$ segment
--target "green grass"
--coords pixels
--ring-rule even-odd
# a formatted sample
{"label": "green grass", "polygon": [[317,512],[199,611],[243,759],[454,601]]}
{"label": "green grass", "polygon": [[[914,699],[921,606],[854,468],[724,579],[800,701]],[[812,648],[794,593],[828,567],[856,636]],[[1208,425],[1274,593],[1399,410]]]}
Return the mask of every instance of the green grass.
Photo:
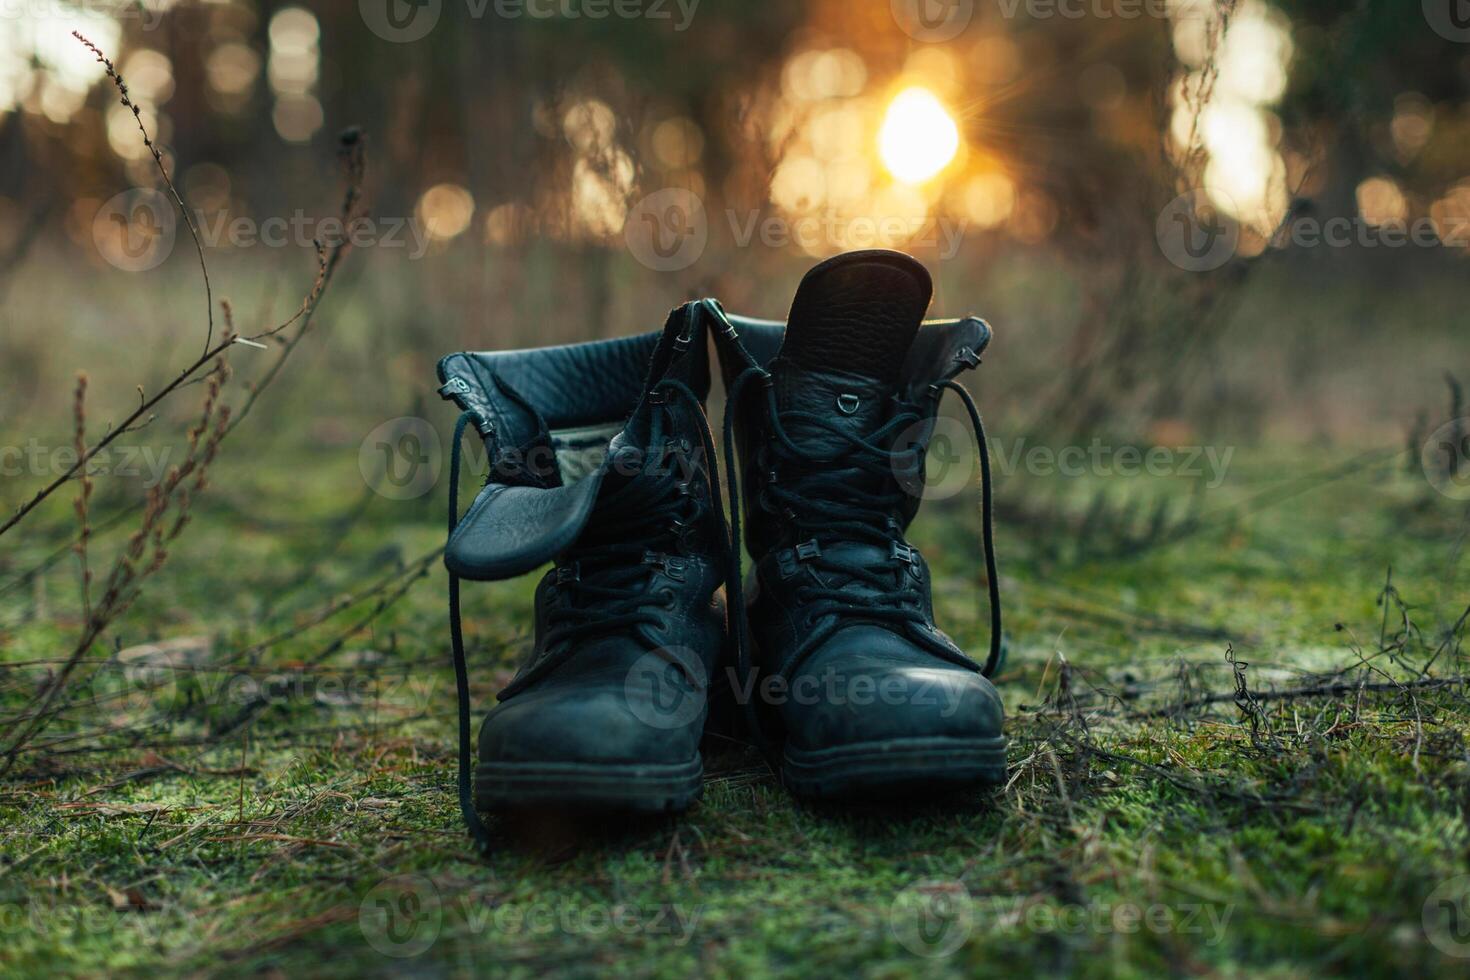
{"label": "green grass", "polygon": [[[1069,481],[1008,478],[1000,542],[1011,654],[1000,684],[1007,700],[1012,774],[1006,790],[912,809],[815,809],[796,805],[749,752],[712,753],[704,799],[680,820],[629,823],[539,815],[494,824],[502,846],[487,863],[471,855],[454,800],[453,688],[438,562],[375,617],[371,598],[293,636],[261,646],[338,598],[394,576],[441,543],[440,496],[400,504],[374,498],[348,521],[363,490],[348,450],[254,467],[229,456],[170,563],[112,635],[122,648],[173,637],[208,637],[212,655],[155,690],[111,667],[82,673],[76,703],[0,788],[0,967],[7,975],[198,972],[363,975],[587,974],[615,967],[656,975],[767,973],[1146,976],[1463,975],[1469,962],[1432,943],[1422,912],[1440,884],[1470,871],[1470,717],[1460,689],[1216,703],[1166,716],[1147,713],[1234,688],[1229,647],[1254,694],[1314,684],[1338,669],[1348,681],[1412,678],[1467,603],[1466,506],[1437,494],[1396,460],[1309,486],[1266,507],[1258,496],[1345,458],[1240,449],[1226,483],[1203,498],[1204,529],[1168,544],[1114,549],[1071,546],[1093,493],[1187,496],[1187,485],[1168,479]],[[912,535],[935,566],[940,623],[976,650],[985,642],[969,496],[929,505]],[[69,557],[0,601],[0,647],[10,665],[62,657],[78,629],[75,568]],[[478,701],[488,702],[525,646],[533,580],[467,588],[466,619]],[[57,501],[0,564],[1,587],[62,542],[67,504]],[[10,667],[0,678],[7,716],[35,689],[44,666]],[[241,714],[258,681],[291,677],[264,711]],[[1418,633],[1378,602],[1388,568]],[[1466,666],[1454,643],[1431,672],[1452,678]],[[127,525],[94,546],[105,557]]]}

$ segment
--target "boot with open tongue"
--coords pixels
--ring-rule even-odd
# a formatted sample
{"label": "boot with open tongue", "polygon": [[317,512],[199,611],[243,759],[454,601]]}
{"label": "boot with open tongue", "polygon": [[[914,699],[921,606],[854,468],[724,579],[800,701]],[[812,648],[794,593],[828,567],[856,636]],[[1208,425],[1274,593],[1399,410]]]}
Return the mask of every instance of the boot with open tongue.
{"label": "boot with open tongue", "polygon": [[[991,331],[979,318],[922,322],[933,288],[924,266],[903,253],[873,249],[841,255],[815,266],[801,282],[785,325],[730,316],[708,302],[727,386],[726,453],[739,449],[739,470],[729,461],[732,522],[738,535],[741,514],[734,484],[742,488],[745,540],[755,567],[743,589],[747,616],[732,615],[739,660],[735,686],[749,726],[794,793],[813,799],[850,799],[999,783],[1006,777],[1001,701],[989,678],[1001,661],[1000,611],[991,538],[989,468],[980,419],[967,392],[952,379],[977,364]],[[924,458],[935,429],[939,399],[947,387],[961,394],[980,445],[983,527],[991,632],[990,651],[982,666],[934,625],[928,564],[903,536],[925,493]],[[729,586],[733,603],[742,589],[737,566]]]}
{"label": "boot with open tongue", "polygon": [[[703,410],[710,379],[703,307],[688,303],[672,313],[662,332],[540,349],[453,353],[439,362],[440,392],[462,408],[451,455],[449,528],[445,557],[459,712],[459,793],[464,822],[481,848],[491,841],[478,811],[543,806],[659,813],[684,809],[703,787],[700,747],[708,711],[708,686],[727,637],[724,604],[718,590],[730,561],[711,436]],[[552,561],[535,592],[534,642],[524,663],[479,727],[477,763],[472,766],[471,700],[459,605],[460,580],[499,581],[522,575]],[[471,425],[483,440],[490,465],[486,483],[462,517],[456,505],[462,438]]]}

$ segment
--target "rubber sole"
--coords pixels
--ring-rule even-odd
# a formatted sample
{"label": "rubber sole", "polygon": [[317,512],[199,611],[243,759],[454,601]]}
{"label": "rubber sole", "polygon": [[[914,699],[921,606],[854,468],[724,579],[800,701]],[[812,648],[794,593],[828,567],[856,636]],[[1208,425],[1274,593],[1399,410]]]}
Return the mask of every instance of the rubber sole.
{"label": "rubber sole", "polygon": [[985,739],[964,739],[937,737],[891,739],[812,751],[787,748],[783,751],[782,776],[789,789],[798,796],[813,800],[866,799],[916,793],[937,795],[971,786],[1003,784],[1006,778],[1006,739],[1002,736]]}
{"label": "rubber sole", "polygon": [[524,807],[553,806],[642,813],[670,813],[684,810],[701,796],[703,781],[702,758],[697,754],[687,763],[665,765],[562,763],[481,763],[476,768],[474,790],[477,808],[492,811]]}

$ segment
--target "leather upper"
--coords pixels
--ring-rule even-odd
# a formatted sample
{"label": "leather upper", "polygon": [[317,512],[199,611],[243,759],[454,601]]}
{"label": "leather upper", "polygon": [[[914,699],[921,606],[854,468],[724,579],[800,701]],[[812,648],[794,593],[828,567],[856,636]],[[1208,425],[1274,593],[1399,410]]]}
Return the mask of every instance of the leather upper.
{"label": "leather upper", "polygon": [[[926,277],[911,257],[839,256],[852,270],[843,278],[824,262],[804,279],[791,313],[805,337],[786,347],[786,323],[723,315],[715,336],[727,389],[747,378],[733,405],[746,544],[756,564],[745,589],[755,665],[762,677],[779,677],[794,696],[758,706],[766,728],[794,748],[810,751],[906,738],[991,738],[1001,735],[1001,701],[980,667],[934,624],[929,568],[901,535],[918,511],[924,460],[942,392],[939,384],[977,366],[992,334],[988,324],[974,317],[916,323],[928,298]],[[850,689],[865,684],[896,691],[897,703],[857,702]],[[868,346],[858,357],[842,352],[847,343]],[[750,382],[751,367],[764,368],[769,375]],[[902,361],[897,371],[888,371],[881,358]],[[802,686],[816,694],[798,697]]]}
{"label": "leather upper", "polygon": [[[840,390],[828,390],[835,372],[812,372],[813,379],[820,381],[820,390],[812,390],[810,384],[779,382],[778,398],[808,410],[822,409],[836,425],[851,425],[854,429],[871,420],[875,394],[885,400],[895,386],[899,398],[930,423],[938,416],[939,391],[935,386],[977,366],[993,335],[989,324],[978,316],[928,320],[917,331],[894,387],[853,376]],[[722,314],[730,329],[714,332],[722,373],[727,389],[748,365],[771,368],[784,339],[785,322]],[[736,422],[736,439],[740,452],[741,486],[757,487],[768,475],[759,446],[771,440],[763,406],[754,395],[742,399]],[[775,527],[759,507],[753,507],[745,523],[745,543],[753,555],[761,555],[780,539]],[[836,397],[845,393],[858,395],[862,412],[849,417],[834,405]],[[917,513],[921,495],[909,495],[900,520],[905,529]],[[917,459],[915,478],[921,480],[924,444]],[[928,436],[928,428],[920,425],[913,435]]]}
{"label": "leather upper", "polygon": [[633,421],[653,381],[666,375],[676,359],[676,372],[701,400],[708,395],[710,381],[703,322],[687,307],[672,314],[664,330],[625,338],[528,350],[455,353],[439,360],[440,394],[474,414],[474,423],[484,442],[491,467],[487,481],[461,519],[446,547],[445,565],[459,577],[477,580],[501,580],[524,574],[549,561],[573,543],[588,520],[613,458],[610,450],[579,480],[564,486],[556,455],[568,445],[567,430]]}
{"label": "leather upper", "polygon": [[[673,312],[662,332],[630,338],[542,350],[452,355],[439,363],[447,395],[478,415],[492,464],[487,484],[461,520],[446,549],[446,565],[463,577],[495,579],[521,574],[555,558],[535,590],[535,644],[479,730],[480,763],[532,767],[684,764],[696,756],[708,709],[709,679],[724,648],[726,621],[722,585],[727,551],[704,444],[703,400],[710,384],[704,320],[692,303]],[[556,451],[588,439],[586,427],[621,422],[598,464],[572,483],[566,465],[524,465],[525,450],[549,447]]]}
{"label": "leather upper", "polygon": [[683,577],[675,581],[659,574],[649,584],[650,597],[673,596],[658,612],[659,625],[639,627],[636,634],[615,633],[582,642],[573,658],[552,663],[541,640],[560,610],[556,568],[547,572],[536,590],[537,642],[534,652],[508,687],[498,695],[499,704],[487,715],[479,736],[480,758],[506,762],[542,761],[671,764],[687,761],[697,750],[708,711],[708,687],[724,642],[725,614],[722,596],[716,591],[724,573],[717,563],[695,557],[686,564]]}
{"label": "leather upper", "polygon": [[[665,331],[654,331],[634,336],[533,349],[450,353],[436,365],[443,392],[463,409],[475,410],[482,419],[477,425],[484,437],[512,446],[518,437],[527,436],[521,403],[530,402],[552,428],[568,428],[624,420],[633,413],[651,371],[651,359]],[[691,359],[690,385],[701,398],[709,394],[708,358]]]}

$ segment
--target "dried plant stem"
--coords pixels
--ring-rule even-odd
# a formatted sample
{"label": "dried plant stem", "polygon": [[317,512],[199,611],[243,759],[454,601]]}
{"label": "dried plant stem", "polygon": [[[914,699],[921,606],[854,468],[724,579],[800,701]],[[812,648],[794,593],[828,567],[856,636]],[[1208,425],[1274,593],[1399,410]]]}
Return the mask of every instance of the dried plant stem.
{"label": "dried plant stem", "polygon": [[[91,619],[90,585],[91,579],[87,550],[92,530],[89,519],[89,502],[93,485],[90,476],[83,470],[75,506],[79,527],[78,537],[73,547],[78,556],[80,569],[80,595],[84,621]],[[85,453],[85,399],[88,379],[86,373],[79,373],[74,397],[74,448],[79,460]]]}
{"label": "dried plant stem", "polygon": [[1184,94],[1191,112],[1191,125],[1180,166],[1181,176],[1187,180],[1197,180],[1204,153],[1200,127],[1204,112],[1212,99],[1219,72],[1218,58],[1220,47],[1236,7],[1236,0],[1216,0],[1215,16],[1207,27],[1206,54],[1199,76],[1199,82],[1192,92],[1186,84]]}
{"label": "dried plant stem", "polygon": [[[195,243],[205,281],[208,309],[208,325],[204,352],[150,398],[139,387],[140,405],[89,448],[86,444],[85,409],[86,377],[79,377],[74,403],[75,464],[36,493],[0,526],[0,535],[14,527],[68,481],[80,475],[81,484],[75,507],[81,528],[73,547],[82,565],[83,630],[69,656],[18,715],[19,722],[0,762],[0,775],[8,773],[39,732],[66,709],[59,699],[70,678],[108,627],[134,603],[144,582],[166,563],[170,546],[189,522],[192,502],[206,488],[206,476],[221,443],[256,402],[308,330],[320,299],[351,242],[345,240],[329,250],[315,242],[319,270],[299,309],[283,323],[245,339],[235,329],[233,311],[227,300],[221,304],[225,329],[222,341],[214,343],[213,303],[206,263],[198,234],[120,75],[99,49],[79,33],[74,35],[98,57],[133,115],[165,183],[184,216]],[[153,420],[152,410],[177,390],[201,381],[207,388],[196,422],[188,431],[184,461],[169,471],[162,483],[151,488],[141,505],[142,521],[115,560],[97,602],[93,605],[87,551],[92,532],[88,513],[92,488],[87,466],[92,459],[125,432],[135,431]],[[251,386],[241,412],[234,415],[220,400],[229,372],[225,357],[229,348],[238,341],[280,336],[299,322],[297,330],[282,337],[282,350],[258,384]],[[340,153],[348,181],[341,216],[345,224],[359,216],[365,164],[363,139],[355,129],[343,134]]]}
{"label": "dried plant stem", "polygon": [[93,53],[119,92],[122,105],[130,110],[143,137],[145,147],[150,151],[163,182],[173,199],[190,233],[198,258],[206,294],[207,327],[204,359],[208,359],[214,331],[212,289],[200,238],[194,222],[162,159],[161,153],[142,123],[140,107],[132,100],[125,82],[112,63],[96,45],[78,31],[73,31],[72,35]]}
{"label": "dried plant stem", "polygon": [[227,336],[223,341],[208,350],[151,397],[143,399],[139,406],[95,444],[79,453],[75,463],[37,493],[0,526],[0,535],[14,527],[30,512],[63,485],[85,469],[88,462],[117,438],[133,429],[149,412],[177,389],[181,387],[213,359],[224,353],[235,341],[234,336]]}
{"label": "dried plant stem", "polygon": [[[228,325],[223,340],[206,351],[151,397],[143,399],[138,407],[94,445],[80,454],[77,462],[39,491],[0,526],[0,536],[10,530],[53,493],[83,470],[90,460],[121,435],[150,420],[144,418],[151,410],[176,390],[196,379],[195,375],[240,338]],[[298,310],[284,322],[244,339],[259,340],[279,335],[298,322],[302,325],[284,342],[279,355],[259,381],[251,385],[243,405],[226,431],[231,431],[250,411],[262,392],[275,378],[310,326],[315,312],[342,259],[350,248],[350,241],[345,239],[329,250],[317,243],[318,271],[311,289]],[[347,184],[341,214],[345,222],[359,214],[364,166],[363,144],[359,135],[351,131],[343,137],[343,162]]]}
{"label": "dried plant stem", "polygon": [[[1422,678],[1417,680],[1374,682],[1339,682],[1273,690],[1250,691],[1249,698],[1256,703],[1262,702],[1314,698],[1338,698],[1363,692],[1376,693],[1401,693],[1411,690],[1431,690],[1460,687],[1470,689],[1470,677],[1457,676],[1440,678]],[[1128,716],[1135,719],[1169,717],[1214,705],[1238,702],[1240,696],[1237,690],[1208,695]]]}
{"label": "dried plant stem", "polygon": [[221,358],[208,375],[208,384],[198,420],[189,431],[184,461],[171,469],[161,484],[150,489],[140,527],[134,532],[113,565],[100,598],[85,621],[82,633],[66,661],[22,713],[28,716],[5,751],[4,761],[0,763],[0,775],[8,772],[25,746],[57,714],[56,701],[73,672],[108,626],[131,606],[139,594],[143,581],[158,571],[167,559],[169,547],[189,521],[192,501],[206,486],[206,472],[214,460],[230,419],[230,408],[219,403],[220,393],[229,370]]}

